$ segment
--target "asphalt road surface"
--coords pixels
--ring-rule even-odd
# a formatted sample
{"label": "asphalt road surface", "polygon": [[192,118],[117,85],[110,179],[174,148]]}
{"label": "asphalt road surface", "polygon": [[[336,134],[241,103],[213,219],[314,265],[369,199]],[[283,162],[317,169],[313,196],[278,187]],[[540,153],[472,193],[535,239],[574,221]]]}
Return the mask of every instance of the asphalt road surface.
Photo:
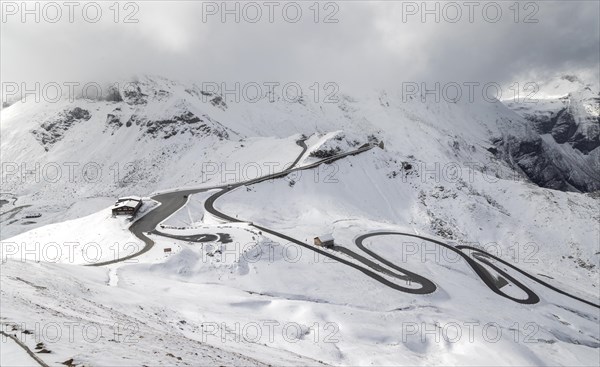
{"label": "asphalt road surface", "polygon": [[[445,248],[459,255],[480,278],[489,289],[500,296],[522,304],[537,304],[541,299],[532,290],[490,261],[495,260],[536,282],[563,295],[600,309],[598,304],[591,302],[559,289],[495,256],[477,248],[466,246],[452,246],[434,239],[411,233],[383,231],[364,234],[355,239],[356,246],[371,257],[388,267],[387,268],[345,247],[337,246],[330,250],[314,246],[268,228],[252,223],[253,226],[261,231],[283,239],[357,270],[374,280],[395,290],[413,294],[429,294],[437,289],[435,284],[426,278],[401,267],[364,245],[366,239],[378,236],[407,236],[421,239]],[[308,149],[303,140],[296,143],[303,148],[302,152],[289,168],[284,171],[233,184],[207,188],[168,192],[152,197],[161,204],[134,223],[130,228],[131,232],[145,242],[145,247],[139,252],[123,258],[93,265],[100,266],[121,262],[138,256],[150,250],[155,243],[144,234],[155,232],[155,228],[163,221],[186,204],[189,195],[216,189],[220,190],[205,201],[205,210],[215,216],[229,222],[246,222],[216,210],[214,204],[219,198],[231,191],[243,186],[253,185],[265,181],[284,177],[296,171],[311,169],[350,156],[359,154],[374,148],[370,145],[365,145],[356,150],[326,158],[312,164],[296,168],[295,167]],[[518,298],[501,291],[508,281],[526,293],[526,298]],[[482,264],[492,269],[500,275],[497,279]],[[395,278],[405,282],[406,286],[393,282],[388,278]],[[336,252],[356,260],[352,261],[336,254]],[[189,236],[179,236],[179,240]],[[178,238],[171,235],[167,237]],[[468,250],[467,254],[462,250]]]}
{"label": "asphalt road surface", "polygon": [[[117,263],[129,260],[139,256],[147,252],[154,246],[154,242],[146,235],[155,232],[156,227],[170,216],[181,208],[187,203],[189,195],[195,194],[212,190],[219,189],[226,193],[234,187],[238,187],[260,179],[270,179],[287,175],[297,164],[307,151],[307,147],[304,140],[300,140],[296,143],[302,148],[301,152],[289,168],[281,173],[277,173],[256,179],[230,185],[222,185],[213,187],[165,192],[151,198],[160,203],[158,206],[133,223],[129,229],[134,235],[144,242],[144,248],[138,252],[118,259],[90,264],[90,266],[103,266]],[[162,233],[156,233],[159,235],[165,235]]]}
{"label": "asphalt road surface", "polygon": [[[436,285],[426,278],[402,268],[372,250],[365,247],[363,243],[365,239],[377,236],[399,235],[413,237],[428,241],[445,248],[459,255],[481,279],[487,287],[495,293],[503,297],[522,304],[537,304],[541,299],[529,288],[509,274],[488,260],[492,259],[496,260],[542,285],[568,297],[600,309],[599,305],[552,286],[538,278],[521,270],[501,259],[480,249],[467,246],[452,246],[434,239],[410,233],[381,231],[362,235],[355,239],[356,246],[376,260],[401,274],[395,273],[368,259],[344,247],[335,246],[333,250],[349,256],[370,268],[368,269],[324,249],[316,247],[281,233],[253,223],[254,227],[262,231],[296,244],[360,271],[374,280],[394,289],[408,293],[419,294],[428,294],[436,291]],[[205,203],[205,210],[224,220],[232,222],[243,222],[219,211],[214,207],[215,201],[231,190],[227,189],[219,192],[207,199]],[[505,293],[501,290],[509,281],[525,293],[526,298],[517,298]],[[417,288],[407,287],[395,283],[381,276],[381,274],[399,279],[411,284],[415,283],[421,286]],[[496,271],[500,276],[496,279],[481,263]],[[328,163],[323,160],[313,165],[300,168],[305,169],[313,168],[322,163]],[[244,183],[243,185],[258,183],[266,179],[258,179],[251,183]],[[343,155],[359,154],[362,150]],[[344,157],[332,157],[333,161]],[[465,249],[470,251],[465,253]]]}
{"label": "asphalt road surface", "polygon": [[[430,238],[410,233],[383,231],[358,236],[355,240],[356,246],[371,256],[389,267],[405,272],[402,268],[400,268],[390,261],[363,245],[363,242],[369,238],[379,236],[391,236],[398,235],[418,238],[446,248],[462,257],[471,267],[474,271],[490,289],[501,296],[523,304],[534,304],[539,302],[539,297],[531,290],[505,272],[489,263],[485,264],[492,267],[504,277],[512,282],[527,294],[527,298],[521,299],[508,295],[502,291],[496,279],[492,277],[490,273],[473,259],[458,248]],[[482,255],[485,252],[481,251]],[[415,273],[410,276],[415,276]]]}

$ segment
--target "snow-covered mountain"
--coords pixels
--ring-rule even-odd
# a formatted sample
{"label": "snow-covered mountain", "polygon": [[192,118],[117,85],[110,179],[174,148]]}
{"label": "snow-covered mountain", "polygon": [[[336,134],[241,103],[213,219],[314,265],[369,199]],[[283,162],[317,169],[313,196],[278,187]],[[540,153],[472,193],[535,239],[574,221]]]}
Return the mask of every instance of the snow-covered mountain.
{"label": "snow-covered mountain", "polygon": [[[529,180],[541,186],[562,190],[589,192],[599,190],[598,106],[590,91],[585,89],[574,98],[568,113],[561,100],[536,105],[540,110],[523,110],[527,107],[510,105],[528,119],[522,118],[499,102],[491,103],[483,101],[453,103],[426,101],[416,98],[405,101],[397,92],[366,92],[361,96],[339,95],[337,103],[324,103],[305,96],[292,103],[278,95],[265,94],[258,102],[232,101],[193,85],[186,85],[161,78],[147,76],[130,81],[121,81],[105,88],[103,97],[90,100],[81,98],[74,101],[62,100],[56,103],[17,102],[2,111],[2,172],[4,200],[12,201],[16,198],[30,212],[42,211],[53,212],[60,218],[70,218],[68,207],[80,205],[88,214],[108,203],[97,199],[133,192],[141,194],[177,187],[198,185],[225,175],[208,175],[205,171],[210,160],[226,170],[236,168],[222,166],[225,161],[238,162],[242,168],[255,161],[264,166],[274,150],[280,152],[279,158],[291,162],[294,158],[278,147],[303,134],[307,136],[341,130],[365,143],[370,137],[384,141],[388,150],[404,158],[411,156],[430,165],[456,163],[462,166],[461,175],[472,169],[505,178]],[[2,238],[29,228],[31,223],[19,229],[21,222],[11,215],[10,224]],[[50,223],[52,216],[46,216],[37,223]],[[549,122],[542,122],[545,115]]]}
{"label": "snow-covered mountain", "polygon": [[[2,292],[3,326],[30,330],[31,322],[85,322],[98,325],[105,335],[114,334],[115,325],[138,325],[133,346],[108,337],[91,344],[81,339],[47,345],[54,364],[72,359],[79,364],[269,364],[420,365],[443,364],[596,365],[599,361],[598,309],[555,292],[496,262],[501,269],[533,289],[542,301],[532,305],[516,303],[491,292],[464,263],[409,237],[375,238],[367,244],[399,265],[433,280],[438,289],[430,295],[413,295],[388,288],[350,267],[322,258],[257,229],[261,225],[309,243],[315,235],[332,232],[338,246],[358,252],[354,240],[365,233],[384,230],[424,235],[454,244],[468,244],[484,248],[518,267],[584,299],[598,303],[599,235],[597,160],[597,93],[570,91],[571,106],[565,110],[561,98],[533,108],[480,100],[453,103],[409,100],[392,91],[365,91],[360,95],[339,94],[337,103],[324,103],[305,96],[292,103],[279,95],[264,95],[258,102],[238,101],[199,88],[156,77],[137,78],[126,90],[109,89],[102,98],[51,103],[18,102],[2,110],[1,139],[3,190],[1,216],[3,246],[2,283],[10,286]],[[156,246],[133,261],[96,268],[80,266],[90,263],[82,249],[68,257],[67,243],[96,244],[101,251],[98,262],[141,249],[145,245],[128,230],[129,222],[111,216],[108,208],[117,196],[133,194],[145,197],[143,215],[155,206],[147,196],[183,187],[209,187],[237,182],[283,170],[298,158],[300,168],[336,153],[351,151],[368,143],[377,147],[331,164],[235,189],[215,203],[216,208],[247,223],[228,223],[205,211],[204,203],[215,190],[190,195],[185,206],[163,222],[163,230],[180,239],[148,234]],[[51,243],[64,250],[51,261],[23,262],[20,244]],[[244,327],[256,322],[265,333],[264,321],[276,321],[275,338],[252,338]],[[218,234],[231,240],[208,244],[188,240],[199,233]],[[514,297],[523,297],[522,290],[512,282],[501,289]],[[290,323],[300,328],[292,343],[282,332]],[[500,336],[486,334],[491,324]]]}
{"label": "snow-covered mountain", "polygon": [[597,86],[585,83],[576,76],[568,75],[558,77],[540,85],[536,96],[525,102],[507,102],[508,106],[532,123],[532,127],[541,137],[513,151],[512,156],[519,167],[524,170],[531,179],[542,186],[563,190],[579,190],[584,192],[597,191],[600,187],[600,93]]}

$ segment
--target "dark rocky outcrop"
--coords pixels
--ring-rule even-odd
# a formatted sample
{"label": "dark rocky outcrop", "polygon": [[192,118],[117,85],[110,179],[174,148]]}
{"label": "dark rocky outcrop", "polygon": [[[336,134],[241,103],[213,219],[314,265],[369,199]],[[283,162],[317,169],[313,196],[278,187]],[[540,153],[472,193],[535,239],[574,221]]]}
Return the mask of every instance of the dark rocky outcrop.
{"label": "dark rocky outcrop", "polygon": [[592,192],[600,189],[600,172],[588,162],[598,161],[600,155],[589,157],[589,161],[576,162],[562,155],[553,144],[546,143],[540,135],[534,135],[525,139],[512,136],[495,142],[496,148],[503,158],[517,170],[522,172],[533,182],[542,187],[564,191]]}
{"label": "dark rocky outcrop", "polygon": [[140,86],[132,83],[126,89],[125,87],[123,93],[124,97],[124,101],[128,104],[133,105],[143,105],[147,104],[147,99],[148,95],[143,93]]}
{"label": "dark rocky outcrop", "polygon": [[535,103],[507,103],[511,108],[526,119],[529,123],[526,127],[527,133],[506,130],[502,141],[493,142],[500,153],[497,157],[502,157],[525,174],[532,181],[541,186],[560,190],[590,192],[600,190],[600,116],[600,100],[599,95],[574,76],[565,76],[561,79],[576,84],[572,91],[559,98],[543,99]]}
{"label": "dark rocky outcrop", "polygon": [[[535,130],[540,134],[550,134],[558,144],[569,144],[575,149],[586,155],[600,147],[600,117],[589,115],[585,116],[577,115],[570,108],[566,107],[555,112],[535,113],[524,114],[524,117],[531,122]],[[596,97],[593,102],[600,105],[600,100]],[[572,103],[567,97],[567,104]]]}
{"label": "dark rocky outcrop", "polygon": [[123,99],[117,87],[113,86],[109,86],[108,90],[105,100],[111,102],[121,102],[124,100]]}
{"label": "dark rocky outcrop", "polygon": [[78,107],[76,107],[70,110],[64,110],[55,117],[42,123],[39,129],[32,130],[31,132],[35,137],[36,139],[44,148],[47,151],[57,142],[63,139],[65,132],[77,123],[88,120],[92,117],[89,111]]}
{"label": "dark rocky outcrop", "polygon": [[109,126],[115,128],[121,127],[123,124],[120,119],[119,117],[114,114],[109,114],[107,115],[106,124]]}
{"label": "dark rocky outcrop", "polygon": [[320,149],[312,151],[309,155],[311,157],[322,159],[328,158],[336,155],[340,153],[341,152],[341,148],[337,147],[333,148],[327,149]]}
{"label": "dark rocky outcrop", "polygon": [[567,109],[562,109],[551,121],[553,124],[552,128],[550,132],[554,139],[557,143],[562,144],[566,143],[575,133],[577,129],[577,124],[573,115],[568,112],[567,113]]}
{"label": "dark rocky outcrop", "polygon": [[175,115],[171,118],[158,120],[150,120],[144,117],[134,114],[129,118],[125,124],[126,127],[129,128],[135,125],[141,128],[144,136],[149,136],[153,138],[160,138],[167,139],[179,134],[184,134],[188,133],[192,136],[203,136],[214,135],[221,139],[229,139],[229,134],[226,128],[217,122],[213,121],[209,116],[204,115],[200,117],[189,111],[185,111]]}

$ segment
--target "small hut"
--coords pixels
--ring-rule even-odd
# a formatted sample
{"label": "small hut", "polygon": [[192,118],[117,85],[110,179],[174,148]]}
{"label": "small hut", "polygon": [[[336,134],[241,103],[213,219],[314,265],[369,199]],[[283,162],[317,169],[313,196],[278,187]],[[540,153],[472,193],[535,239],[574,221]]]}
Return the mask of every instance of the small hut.
{"label": "small hut", "polygon": [[141,198],[140,200],[130,199],[131,198],[123,200],[119,199],[116,204],[112,208],[112,212],[113,216],[120,215],[129,215],[134,216],[140,208],[142,204]]}
{"label": "small hut", "polygon": [[320,247],[324,247],[329,248],[334,246],[334,239],[332,234],[325,234],[314,238],[314,245]]}

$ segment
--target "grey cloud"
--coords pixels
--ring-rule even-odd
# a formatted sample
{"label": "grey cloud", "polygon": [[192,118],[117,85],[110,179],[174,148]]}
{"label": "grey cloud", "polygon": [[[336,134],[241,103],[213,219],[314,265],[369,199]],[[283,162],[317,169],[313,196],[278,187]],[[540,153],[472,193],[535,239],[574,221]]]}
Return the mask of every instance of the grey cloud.
{"label": "grey cloud", "polygon": [[599,3],[595,1],[540,1],[536,24],[514,23],[508,8],[512,2],[500,2],[505,13],[498,23],[488,23],[476,12],[475,22],[436,23],[430,18],[424,23],[412,16],[407,23],[402,21],[402,2],[337,2],[340,7],[337,24],[315,24],[308,8],[313,2],[302,2],[304,13],[301,21],[295,24],[286,23],[279,15],[273,24],[263,20],[255,24],[230,22],[223,24],[214,16],[206,23],[202,23],[202,5],[197,2],[139,2],[138,24],[113,23],[107,12],[99,23],[92,24],[81,21],[48,24],[22,23],[11,18],[2,24],[2,44],[1,69],[3,81],[78,81],[118,79],[141,73],[156,74],[179,80],[196,81],[245,81],[258,80],[291,81],[335,81],[345,85],[363,88],[391,87],[404,81],[487,81],[508,82],[531,75],[586,72],[595,79],[600,62]]}

